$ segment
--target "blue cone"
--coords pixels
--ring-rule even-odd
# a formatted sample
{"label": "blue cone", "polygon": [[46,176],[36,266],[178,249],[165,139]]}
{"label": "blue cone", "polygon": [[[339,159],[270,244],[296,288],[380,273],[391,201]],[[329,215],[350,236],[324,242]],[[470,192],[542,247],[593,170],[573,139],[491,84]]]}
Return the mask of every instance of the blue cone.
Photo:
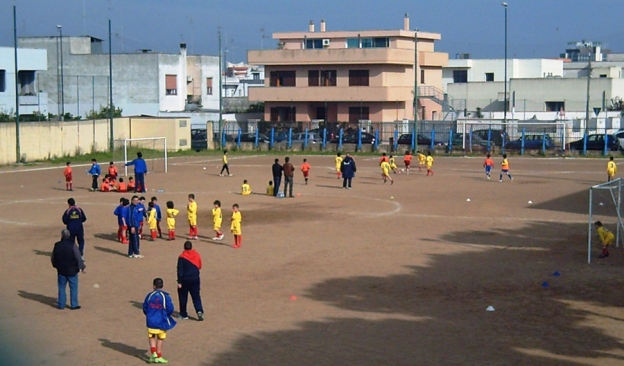
{"label": "blue cone", "polygon": [[561,275],[561,273],[557,271],[556,270],[553,274],[553,276],[557,277]]}
{"label": "blue cone", "polygon": [[547,288],[549,287],[549,283],[547,282],[543,282],[542,285],[542,287]]}

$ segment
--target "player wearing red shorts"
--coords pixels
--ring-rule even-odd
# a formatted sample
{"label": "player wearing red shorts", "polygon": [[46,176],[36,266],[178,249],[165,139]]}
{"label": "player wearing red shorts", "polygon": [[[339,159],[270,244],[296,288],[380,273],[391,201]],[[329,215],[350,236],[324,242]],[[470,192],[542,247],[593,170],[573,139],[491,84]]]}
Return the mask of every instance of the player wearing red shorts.
{"label": "player wearing red shorts", "polygon": [[300,168],[303,174],[305,181],[306,186],[308,183],[309,172],[311,168],[310,164],[308,162],[307,164],[307,159],[303,158],[303,163]]}
{"label": "player wearing red shorts", "polygon": [[410,150],[407,150],[404,156],[404,162],[406,173],[407,174],[409,174],[409,172],[411,164],[412,157],[411,152]]}
{"label": "player wearing red shorts", "polygon": [[63,173],[65,177],[66,183],[66,190],[69,191],[73,191],[73,175],[72,171],[71,162],[67,162]]}

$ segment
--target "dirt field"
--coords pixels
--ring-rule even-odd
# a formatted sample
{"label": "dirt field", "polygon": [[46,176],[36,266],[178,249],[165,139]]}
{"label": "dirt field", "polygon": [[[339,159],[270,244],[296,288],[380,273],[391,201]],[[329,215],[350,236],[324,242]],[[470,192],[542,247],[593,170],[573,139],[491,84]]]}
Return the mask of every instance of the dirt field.
{"label": "dirt field", "polygon": [[[232,177],[218,177],[219,158],[172,159],[169,173],[148,175],[149,197],[156,194],[162,207],[168,199],[184,210],[187,193],[195,193],[199,207],[199,241],[193,244],[203,257],[202,292],[207,321],[181,320],[165,341],[164,357],[174,365],[624,365],[623,247],[613,249],[610,258],[587,265],[587,188],[605,180],[606,160],[510,159],[514,180],[499,182],[497,168],[491,181],[484,178],[481,158],[436,158],[433,178],[420,173],[393,176],[396,184],[382,184],[376,158],[356,157],[358,173],[352,190],[342,190],[333,170],[333,157],[308,157],[313,168],[309,185],[305,186],[299,171],[295,179],[296,198],[277,199],[263,195],[274,156],[231,157]],[[184,240],[141,243],[142,259],[127,259],[125,246],[115,241],[116,219],[112,214],[120,194],[87,192],[91,180],[75,167],[75,193],[64,192],[61,169],[42,170],[32,167],[23,172],[0,171],[0,226],[4,239],[0,247],[3,309],[0,322],[4,337],[22,346],[13,350],[35,358],[27,364],[66,365],[144,365],[149,350],[141,305],[154,277],[162,277],[177,307],[175,264]],[[80,274],[80,311],[56,310],[56,274],[50,263],[50,252],[62,228],[61,217],[71,195],[86,212],[86,274]],[[239,203],[243,217],[243,247],[235,251],[228,230],[224,242],[212,242],[210,208],[216,198],[223,203],[226,230],[232,203]],[[243,179],[248,179],[255,193],[245,198],[238,193]],[[183,238],[188,230],[183,213],[178,221],[178,235]],[[615,230],[614,217],[604,216],[608,228]],[[485,312],[491,304],[497,311]]]}

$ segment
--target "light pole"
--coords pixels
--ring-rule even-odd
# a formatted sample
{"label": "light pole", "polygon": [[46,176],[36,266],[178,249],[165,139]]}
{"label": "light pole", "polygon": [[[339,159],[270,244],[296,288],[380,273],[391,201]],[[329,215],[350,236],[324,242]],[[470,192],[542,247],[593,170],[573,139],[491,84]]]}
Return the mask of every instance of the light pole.
{"label": "light pole", "polygon": [[508,76],[507,78],[507,47],[508,49],[507,42],[507,11],[508,5],[505,1],[501,4],[504,8],[504,107],[503,130],[505,134],[506,132],[507,115],[508,107],[507,83]]}
{"label": "light pole", "polygon": [[61,92],[60,90],[61,106],[61,111],[60,120],[63,121],[64,119],[65,112],[64,111],[64,83],[63,78],[64,78],[63,55],[63,41],[62,26],[57,24],[57,28],[59,32],[60,46],[60,84]]}

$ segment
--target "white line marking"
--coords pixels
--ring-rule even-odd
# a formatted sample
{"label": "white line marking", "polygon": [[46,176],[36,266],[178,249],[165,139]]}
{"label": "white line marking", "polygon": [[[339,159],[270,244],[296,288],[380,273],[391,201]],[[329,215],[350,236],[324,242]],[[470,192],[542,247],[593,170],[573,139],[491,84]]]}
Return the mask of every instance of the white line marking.
{"label": "white line marking", "polygon": [[486,220],[514,221],[533,222],[552,222],[575,223],[587,223],[587,220],[577,220],[555,219],[535,218],[513,217],[500,217],[496,216],[492,217],[478,216],[459,216],[447,215],[425,214],[409,214],[403,213],[396,216],[402,216],[420,218],[425,218],[438,219],[442,218],[447,219],[475,220],[481,221]]}

